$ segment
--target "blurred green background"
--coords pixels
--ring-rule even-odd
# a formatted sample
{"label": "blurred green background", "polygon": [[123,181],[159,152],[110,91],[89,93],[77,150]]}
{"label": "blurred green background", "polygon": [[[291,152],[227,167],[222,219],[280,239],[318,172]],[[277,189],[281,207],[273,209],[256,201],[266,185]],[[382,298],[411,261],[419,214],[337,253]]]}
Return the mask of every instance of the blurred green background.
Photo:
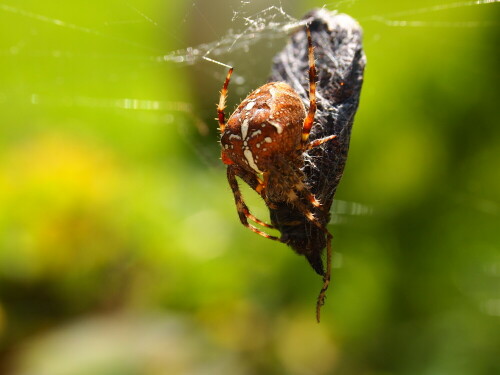
{"label": "blurred green background", "polygon": [[[212,42],[209,57],[236,67],[230,90],[230,110],[250,91],[267,80],[273,55],[285,45],[284,16],[268,2],[127,0],[81,1],[0,1],[0,373],[20,375],[141,374],[500,374],[500,197],[499,24],[500,5],[429,0],[416,3],[351,1],[326,4],[358,19],[364,29],[367,64],[361,102],[354,126],[350,155],[336,198],[372,207],[373,215],[337,216],[330,228],[334,234],[335,270],[320,325],[314,321],[315,300],[322,282],[304,260],[283,245],[260,238],[240,225],[219,155],[214,107],[227,69],[199,58],[185,64],[186,49]],[[237,33],[258,21],[277,23],[276,32],[258,32],[252,45],[222,43],[230,29]],[[271,3],[297,19],[323,2],[296,0]],[[246,189],[247,201],[259,217],[266,217],[266,208]],[[168,61],[158,61],[161,55],[176,56]]]}

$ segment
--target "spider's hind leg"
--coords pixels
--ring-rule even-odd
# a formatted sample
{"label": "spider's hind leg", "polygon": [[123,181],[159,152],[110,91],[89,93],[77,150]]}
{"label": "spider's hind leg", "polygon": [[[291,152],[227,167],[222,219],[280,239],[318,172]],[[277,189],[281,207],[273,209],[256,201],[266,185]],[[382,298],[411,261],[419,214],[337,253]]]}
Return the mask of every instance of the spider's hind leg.
{"label": "spider's hind leg", "polygon": [[326,237],[327,245],[327,251],[326,258],[327,262],[325,274],[323,278],[323,285],[317,300],[316,313],[316,317],[319,324],[320,318],[321,308],[324,304],[326,296],[326,292],[329,286],[331,277],[331,267],[332,253],[331,242],[333,237],[326,227],[323,227]]}
{"label": "spider's hind leg", "polygon": [[[297,199],[291,203],[299,209],[302,214],[325,234],[326,240],[326,270],[323,276],[323,284],[317,300],[316,309],[316,317],[318,322],[320,322],[320,313],[326,297],[326,293],[330,283],[331,275],[332,250],[331,243],[333,236],[326,227],[326,223],[322,223],[304,203],[297,197]],[[297,192],[309,201],[314,207],[322,208],[321,204],[316,199],[303,182],[295,185]],[[311,201],[313,200],[320,206],[317,206]]]}

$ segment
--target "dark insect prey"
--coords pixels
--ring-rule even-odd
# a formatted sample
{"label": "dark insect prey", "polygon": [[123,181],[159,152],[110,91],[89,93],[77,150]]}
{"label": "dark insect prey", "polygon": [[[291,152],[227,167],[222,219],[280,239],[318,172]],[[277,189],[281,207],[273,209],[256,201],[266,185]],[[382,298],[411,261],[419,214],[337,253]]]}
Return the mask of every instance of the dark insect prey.
{"label": "dark insect prey", "polygon": [[[229,82],[233,69],[229,69],[221,93],[217,110],[221,134],[222,160],[227,166],[227,178],[233,193],[239,217],[242,224],[254,232],[266,238],[286,243],[298,253],[305,256],[315,271],[323,277],[323,284],[317,300],[316,315],[319,323],[320,313],[330,281],[332,252],[331,244],[332,236],[327,227],[330,217],[329,210],[346,161],[352,123],[359,99],[365,60],[361,47],[361,32],[358,24],[347,15],[336,15],[324,10],[315,10],[304,18],[310,26],[293,34],[292,40],[276,58],[273,68],[272,81],[255,90],[245,98],[226,122],[224,111]],[[261,196],[270,211],[271,224],[265,223],[251,214],[241,195],[236,177],[240,178]],[[273,236],[253,225],[249,221],[265,228],[275,228],[281,233],[280,237]],[[326,269],[323,264],[322,253],[326,246]],[[316,70],[315,57],[318,61],[319,75]]]}

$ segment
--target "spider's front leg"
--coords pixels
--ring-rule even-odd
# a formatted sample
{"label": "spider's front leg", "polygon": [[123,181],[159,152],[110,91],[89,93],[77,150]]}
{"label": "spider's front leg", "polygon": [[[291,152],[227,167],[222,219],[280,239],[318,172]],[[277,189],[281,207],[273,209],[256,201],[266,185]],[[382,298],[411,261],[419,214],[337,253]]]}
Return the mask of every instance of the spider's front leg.
{"label": "spider's front leg", "polygon": [[317,139],[306,144],[304,148],[304,151],[306,151],[319,146],[329,141],[336,139],[338,137],[335,135],[331,135],[326,137],[325,137],[318,139]]}
{"label": "spider's front leg", "polygon": [[227,168],[227,178],[235,199],[235,202],[240,221],[243,225],[252,231],[262,236],[273,240],[280,241],[280,238],[268,234],[248,223],[248,219],[249,219],[260,225],[271,228],[273,227],[258,219],[253,215],[250,212],[244,201],[235,176],[241,177],[246,182],[255,190],[257,186],[260,186],[257,177],[252,178],[241,169],[233,165],[229,165]]}
{"label": "spider's front leg", "polygon": [[217,106],[218,119],[220,132],[222,133],[224,130],[226,125],[225,116],[226,101],[227,97],[228,87],[233,70],[232,66],[228,71],[223,87],[220,93],[219,102]]}
{"label": "spider's front leg", "polygon": [[302,143],[304,146],[307,142],[312,128],[317,107],[316,102],[316,86],[317,74],[315,66],[314,53],[314,48],[313,48],[311,35],[309,27],[307,27],[306,31],[308,43],[308,50],[309,72],[309,108],[308,113],[306,117],[303,122],[302,131]]}

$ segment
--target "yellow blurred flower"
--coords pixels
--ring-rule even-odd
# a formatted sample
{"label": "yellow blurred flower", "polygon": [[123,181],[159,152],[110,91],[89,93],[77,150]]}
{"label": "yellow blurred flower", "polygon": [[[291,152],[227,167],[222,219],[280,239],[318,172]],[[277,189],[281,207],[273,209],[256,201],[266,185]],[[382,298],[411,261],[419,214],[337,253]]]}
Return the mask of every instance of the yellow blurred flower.
{"label": "yellow blurred flower", "polygon": [[[1,235],[0,271],[16,278],[31,278],[44,273],[59,272],[76,262],[94,262],[103,255],[98,250],[109,241],[109,213],[119,186],[120,172],[111,155],[104,149],[86,140],[59,134],[43,134],[7,149],[0,161],[0,203],[3,209],[0,213],[0,230]],[[114,247],[110,245],[105,254]]]}

